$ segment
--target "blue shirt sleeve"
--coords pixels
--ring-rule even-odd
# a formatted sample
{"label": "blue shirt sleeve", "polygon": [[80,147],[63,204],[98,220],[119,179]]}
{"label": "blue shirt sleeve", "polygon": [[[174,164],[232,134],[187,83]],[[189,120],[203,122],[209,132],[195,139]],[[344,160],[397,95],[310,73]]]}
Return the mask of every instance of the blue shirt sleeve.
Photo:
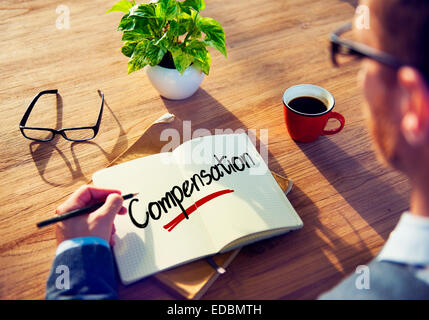
{"label": "blue shirt sleeve", "polygon": [[97,237],[91,237],[93,236],[89,237],[82,237],[65,240],[66,241],[61,242],[56,251],[56,256],[58,256],[62,253],[73,248],[79,247],[81,246],[95,244],[99,244],[105,246],[110,249],[109,243],[105,240],[101,238]]}
{"label": "blue shirt sleeve", "polygon": [[57,253],[51,268],[46,287],[46,299],[118,299],[117,289],[114,268],[114,262],[112,252],[107,241],[96,237],[84,237],[67,240],[61,243],[58,248]]}

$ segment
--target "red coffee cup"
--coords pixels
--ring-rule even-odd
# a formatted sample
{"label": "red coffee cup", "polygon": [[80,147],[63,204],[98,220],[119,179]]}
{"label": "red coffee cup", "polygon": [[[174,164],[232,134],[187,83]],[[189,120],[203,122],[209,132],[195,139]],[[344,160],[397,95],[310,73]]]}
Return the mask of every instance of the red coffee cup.
{"label": "red coffee cup", "polygon": [[[335,100],[331,93],[325,89],[311,84],[303,84],[289,87],[283,95],[284,113],[285,122],[289,133],[293,140],[300,142],[311,142],[315,140],[320,136],[325,135],[332,135],[338,133],[344,128],[345,120],[341,114],[332,111],[335,105]],[[301,97],[308,97],[317,99],[325,105],[326,109],[327,110],[316,113],[307,113],[291,108],[290,102]],[[340,126],[338,128],[330,130],[325,130],[325,126],[330,118],[334,118],[340,122]]]}

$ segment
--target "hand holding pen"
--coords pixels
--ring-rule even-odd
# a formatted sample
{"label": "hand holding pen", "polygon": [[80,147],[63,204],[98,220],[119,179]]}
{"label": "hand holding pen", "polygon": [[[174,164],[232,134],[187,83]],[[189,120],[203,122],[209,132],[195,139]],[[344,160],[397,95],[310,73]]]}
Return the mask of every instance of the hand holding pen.
{"label": "hand holding pen", "polygon": [[62,204],[56,210],[58,217],[38,223],[38,227],[51,224],[57,222],[57,241],[60,243],[65,240],[74,238],[92,236],[101,238],[112,244],[111,237],[115,231],[113,223],[116,214],[126,214],[127,210],[122,205],[124,198],[131,198],[137,194],[133,194],[122,197],[120,191],[107,189],[97,188],[92,186],[84,185],[77,190]]}

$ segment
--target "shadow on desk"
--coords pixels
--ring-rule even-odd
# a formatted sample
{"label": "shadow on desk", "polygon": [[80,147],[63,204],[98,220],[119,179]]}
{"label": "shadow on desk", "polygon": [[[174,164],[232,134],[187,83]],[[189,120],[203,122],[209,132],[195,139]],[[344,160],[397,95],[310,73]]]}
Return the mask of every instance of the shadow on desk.
{"label": "shadow on desk", "polygon": [[[322,224],[319,210],[309,197],[298,187],[294,186],[288,198],[299,213],[304,223],[304,227],[300,230],[266,240],[244,247],[224,276],[216,282],[205,298],[214,299],[217,295],[222,294],[224,298],[240,299],[243,292],[255,292],[251,299],[265,298],[274,299],[314,299],[334,286],[346,276],[355,270],[356,266],[368,262],[372,257],[370,250],[364,245],[351,245],[335,232]],[[261,293],[261,289],[269,290]]]}
{"label": "shadow on desk", "polygon": [[[185,100],[178,101],[162,98],[166,108],[171,113],[175,115],[184,121],[191,121],[192,128],[192,132],[199,129],[208,129],[212,135],[216,133],[215,129],[225,130],[225,133],[232,133],[236,130],[241,129],[245,131],[253,141],[256,141],[256,149],[260,151],[265,148],[269,149],[258,136],[258,130],[266,128],[248,128],[233,114],[223,105],[206,91],[200,87],[197,92],[191,97]],[[286,177],[287,175],[284,171],[271,152],[268,151],[268,165],[270,169],[278,174]],[[230,132],[226,131],[228,129],[232,130]],[[256,138],[254,131],[256,130]]]}
{"label": "shadow on desk", "polygon": [[[368,170],[355,158],[348,154],[338,146],[330,139],[330,138],[322,137],[312,144],[297,143],[298,146],[319,171],[330,183],[335,189],[349,204],[377,233],[381,237],[386,240],[388,235],[386,228],[382,222],[377,223],[383,216],[396,214],[408,207],[408,201],[406,195],[398,193],[391,185],[381,180],[377,174]],[[366,150],[361,156],[366,158],[367,163],[375,163],[378,161],[371,150]]]}
{"label": "shadow on desk", "polygon": [[[44,182],[52,186],[68,186],[72,185],[77,181],[81,179],[83,183],[87,183],[90,179],[83,174],[75,149],[79,146],[95,146],[106,158],[110,162],[119,154],[128,147],[128,143],[124,129],[106,101],[105,99],[104,103],[105,107],[110,113],[119,128],[119,133],[115,143],[110,153],[106,152],[100,145],[92,141],[74,142],[70,142],[70,152],[73,159],[69,159],[61,149],[57,147],[58,140],[63,139],[60,135],[56,135],[52,141],[46,142],[38,142],[34,141],[30,143],[29,147],[30,153],[37,168],[39,174]],[[57,94],[57,107],[56,128],[62,128],[63,105],[61,96]],[[99,135],[103,134],[103,122],[106,123],[107,118],[105,115],[102,121]],[[49,166],[50,162],[54,162],[53,166]],[[58,169],[59,166],[63,169]]]}
{"label": "shadow on desk", "polygon": [[341,2],[345,2],[350,4],[351,6],[356,7],[358,6],[359,0],[340,0]]}
{"label": "shadow on desk", "polygon": [[[331,289],[343,279],[351,273],[353,273],[358,265],[365,264],[373,258],[373,254],[362,240],[357,244],[351,244],[341,235],[323,224],[319,215],[319,210],[302,190],[295,186],[291,194],[291,202],[296,206],[300,208],[299,211],[304,222],[303,234],[299,235],[300,238],[295,245],[300,247],[299,253],[304,253],[303,262],[304,266],[309,270],[308,274],[299,274],[299,276],[310,277],[314,277],[317,272],[316,281],[308,281],[306,285],[295,291],[282,297],[282,299],[315,299],[321,294]],[[356,231],[353,236],[361,239]],[[316,262],[317,266],[310,267]]]}

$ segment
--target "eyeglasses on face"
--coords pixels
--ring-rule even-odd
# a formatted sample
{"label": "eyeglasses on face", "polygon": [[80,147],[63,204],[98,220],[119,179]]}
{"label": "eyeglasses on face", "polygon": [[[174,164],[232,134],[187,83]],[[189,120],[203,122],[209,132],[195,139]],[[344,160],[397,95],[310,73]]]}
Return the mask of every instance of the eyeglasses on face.
{"label": "eyeglasses on face", "polygon": [[24,137],[28,139],[41,142],[52,141],[56,134],[60,134],[64,139],[71,141],[87,141],[95,138],[98,132],[102,117],[104,101],[104,93],[98,89],[98,92],[101,98],[101,105],[96,124],[94,126],[90,126],[70,128],[63,128],[58,130],[50,128],[36,127],[25,126],[27,121],[33,108],[40,97],[46,94],[58,94],[58,89],[48,90],[39,92],[32,100],[19,124],[19,128]]}
{"label": "eyeglasses on face", "polygon": [[405,64],[390,54],[383,52],[359,42],[358,42],[340,37],[348,31],[352,30],[352,22],[350,22],[333,32],[330,37],[331,47],[331,55],[332,63],[336,66],[340,66],[353,60],[357,60],[362,58],[366,58],[374,60],[387,66],[392,68],[397,69],[405,65]]}

